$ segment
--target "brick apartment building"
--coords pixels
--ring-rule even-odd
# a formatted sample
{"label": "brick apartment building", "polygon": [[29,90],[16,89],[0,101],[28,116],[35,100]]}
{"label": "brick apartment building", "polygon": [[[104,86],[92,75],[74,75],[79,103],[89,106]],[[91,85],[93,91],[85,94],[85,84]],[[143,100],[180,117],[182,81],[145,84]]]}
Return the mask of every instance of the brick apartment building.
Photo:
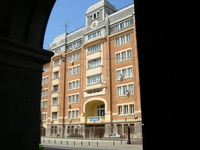
{"label": "brick apartment building", "polygon": [[[135,27],[134,3],[127,6],[122,9],[118,10],[106,0],[102,0],[88,8],[85,15],[87,24],[83,27],[71,33],[64,33],[56,37],[51,44],[49,51],[55,52],[50,63],[44,65],[42,79],[41,104],[41,116],[42,126],[45,131],[44,136],[54,136],[58,135],[66,137],[70,134],[75,133],[81,134],[84,138],[97,137],[102,138],[110,133],[126,134],[126,130],[125,125],[128,124],[131,130],[131,138],[141,138],[142,134],[141,129],[141,115],[140,94],[137,49]],[[87,129],[92,128],[101,129],[101,132]]]}

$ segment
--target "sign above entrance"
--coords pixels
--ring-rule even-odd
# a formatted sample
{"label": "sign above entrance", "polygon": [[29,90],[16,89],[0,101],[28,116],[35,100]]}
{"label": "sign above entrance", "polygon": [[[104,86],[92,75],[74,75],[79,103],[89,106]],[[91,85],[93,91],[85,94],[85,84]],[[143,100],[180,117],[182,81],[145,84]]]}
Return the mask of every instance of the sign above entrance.
{"label": "sign above entrance", "polygon": [[89,118],[89,121],[100,121],[100,118]]}

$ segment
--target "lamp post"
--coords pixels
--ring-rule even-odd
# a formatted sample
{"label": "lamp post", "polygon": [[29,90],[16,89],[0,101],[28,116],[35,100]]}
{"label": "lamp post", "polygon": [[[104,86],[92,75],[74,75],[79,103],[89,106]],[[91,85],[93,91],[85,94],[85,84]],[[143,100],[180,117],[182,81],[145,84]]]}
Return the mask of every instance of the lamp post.
{"label": "lamp post", "polygon": [[95,119],[94,121],[94,139],[95,137]]}
{"label": "lamp post", "polygon": [[68,121],[70,124],[70,135],[71,133],[71,123],[72,121],[69,117]]}

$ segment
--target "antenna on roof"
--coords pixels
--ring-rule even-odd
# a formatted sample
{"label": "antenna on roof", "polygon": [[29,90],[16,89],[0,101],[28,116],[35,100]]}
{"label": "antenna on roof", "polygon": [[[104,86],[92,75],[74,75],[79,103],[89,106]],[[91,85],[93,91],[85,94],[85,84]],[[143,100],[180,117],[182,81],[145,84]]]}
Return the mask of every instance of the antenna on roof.
{"label": "antenna on roof", "polygon": [[67,27],[69,26],[67,20],[66,23],[63,25],[65,30],[65,34],[67,31]]}

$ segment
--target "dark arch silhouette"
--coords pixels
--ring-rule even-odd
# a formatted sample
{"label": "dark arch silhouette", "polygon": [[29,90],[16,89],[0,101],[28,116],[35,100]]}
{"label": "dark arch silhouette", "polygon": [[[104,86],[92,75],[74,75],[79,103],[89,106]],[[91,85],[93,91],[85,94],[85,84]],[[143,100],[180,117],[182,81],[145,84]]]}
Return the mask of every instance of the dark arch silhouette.
{"label": "dark arch silhouette", "polygon": [[1,149],[15,150],[18,149],[37,150],[39,146],[40,140],[40,101],[41,85],[42,65],[49,62],[52,53],[42,49],[44,34],[49,16],[56,0],[0,0],[0,71],[1,69],[0,81],[1,85],[0,90],[1,95],[0,102],[0,111],[2,115],[0,126],[0,141]]}

